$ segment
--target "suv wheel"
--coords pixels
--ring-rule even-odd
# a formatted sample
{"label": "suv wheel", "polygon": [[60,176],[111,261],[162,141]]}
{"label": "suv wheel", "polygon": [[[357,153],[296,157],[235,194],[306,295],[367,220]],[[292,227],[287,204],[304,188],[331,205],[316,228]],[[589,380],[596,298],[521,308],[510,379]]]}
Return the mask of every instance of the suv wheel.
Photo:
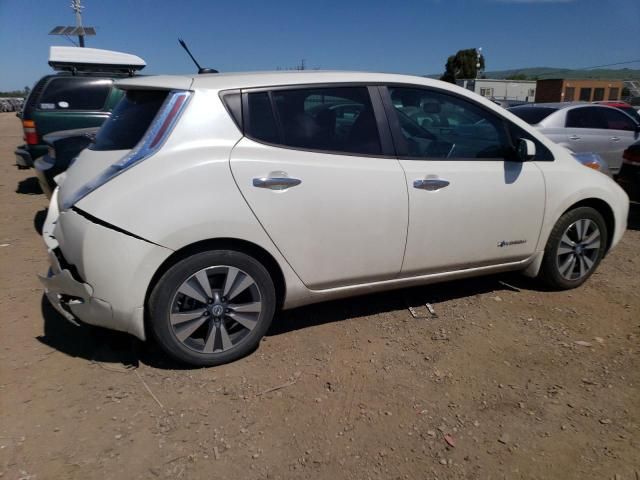
{"label": "suv wheel", "polygon": [[230,362],[248,354],[257,346],[269,327],[275,311],[276,299],[273,281],[264,266],[252,257],[240,252],[225,250],[218,250],[195,254],[175,264],[160,278],[149,299],[150,328],[162,349],[176,360],[196,366],[211,366]]}
{"label": "suv wheel", "polygon": [[603,217],[595,209],[588,207],[579,207],[564,214],[555,225],[548,240],[539,277],[552,288],[559,289],[568,289],[575,288],[583,284],[595,270],[605,254],[607,238],[607,230]]}

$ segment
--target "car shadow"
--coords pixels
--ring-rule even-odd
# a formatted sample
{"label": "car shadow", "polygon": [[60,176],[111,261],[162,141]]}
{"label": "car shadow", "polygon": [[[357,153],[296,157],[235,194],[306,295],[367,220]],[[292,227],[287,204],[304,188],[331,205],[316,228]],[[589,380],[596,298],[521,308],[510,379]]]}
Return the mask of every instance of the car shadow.
{"label": "car shadow", "polygon": [[[283,335],[293,331],[331,323],[347,321],[359,317],[406,309],[410,306],[419,306],[429,302],[437,309],[438,303],[460,298],[497,291],[527,289],[539,289],[537,283],[517,275],[505,274],[500,275],[453,281],[446,283],[385,292],[321,303],[282,312],[276,316],[267,336]],[[140,363],[159,369],[184,370],[199,368],[175,362],[165,355],[153,341],[143,342],[128,334],[83,324],[75,326],[56,311],[43,294],[41,304],[41,310],[44,322],[44,334],[36,338],[42,343],[68,356],[81,358],[97,364],[108,370],[124,371],[138,367]]]}
{"label": "car shadow", "polygon": [[630,230],[640,231],[640,202],[632,201],[630,204],[627,227]]}
{"label": "car shadow", "polygon": [[399,310],[406,310],[410,307],[418,307],[430,303],[435,309],[437,314],[437,304],[448,301],[471,296],[505,290],[518,291],[525,289],[541,291],[545,288],[536,282],[517,274],[503,274],[459,280],[442,283],[382,292],[321,303],[281,312],[272,325],[266,336],[274,336],[305,328],[367,316]]}
{"label": "car shadow", "polygon": [[44,334],[36,337],[38,341],[68,356],[81,358],[97,364],[108,370],[123,371],[138,367],[140,363],[161,369],[180,369],[191,368],[173,361],[164,355],[153,342],[143,342],[129,334],[93,326],[86,324],[74,325],[55,310],[45,295],[42,295],[41,310],[44,323]]}
{"label": "car shadow", "polygon": [[42,232],[48,211],[47,207],[46,209],[39,210],[34,216],[33,222],[34,230],[41,236],[42,236]]}
{"label": "car shadow", "polygon": [[38,195],[43,194],[43,192],[38,181],[37,177],[32,177],[19,181],[16,189],[16,193],[28,195]]}

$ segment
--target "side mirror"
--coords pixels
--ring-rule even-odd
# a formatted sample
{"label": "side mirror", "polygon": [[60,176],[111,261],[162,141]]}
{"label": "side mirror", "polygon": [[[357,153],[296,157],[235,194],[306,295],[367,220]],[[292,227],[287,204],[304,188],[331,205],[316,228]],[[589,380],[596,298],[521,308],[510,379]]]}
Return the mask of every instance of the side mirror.
{"label": "side mirror", "polygon": [[536,153],[536,147],[533,141],[525,138],[519,138],[517,146],[517,159],[523,162],[531,160],[535,157]]}

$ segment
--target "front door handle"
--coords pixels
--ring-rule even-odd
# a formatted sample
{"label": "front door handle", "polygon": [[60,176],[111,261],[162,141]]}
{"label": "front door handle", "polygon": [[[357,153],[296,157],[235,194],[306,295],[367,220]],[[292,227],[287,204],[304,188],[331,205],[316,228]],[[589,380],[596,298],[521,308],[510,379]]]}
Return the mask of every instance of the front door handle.
{"label": "front door handle", "polygon": [[575,135],[573,135],[568,138],[571,140],[580,140],[581,138],[582,137]]}
{"label": "front door handle", "polygon": [[615,142],[620,141],[620,138],[616,136],[612,137],[611,136],[611,140]]}
{"label": "front door handle", "polygon": [[285,190],[291,187],[299,185],[302,181],[300,179],[288,177],[282,172],[277,172],[278,176],[272,176],[272,175],[265,177],[259,177],[253,178],[253,187],[272,189],[270,190]]}
{"label": "front door handle", "polygon": [[451,183],[447,180],[439,178],[427,178],[425,179],[418,179],[414,180],[413,184],[414,188],[427,190],[430,191],[436,191],[446,187]]}

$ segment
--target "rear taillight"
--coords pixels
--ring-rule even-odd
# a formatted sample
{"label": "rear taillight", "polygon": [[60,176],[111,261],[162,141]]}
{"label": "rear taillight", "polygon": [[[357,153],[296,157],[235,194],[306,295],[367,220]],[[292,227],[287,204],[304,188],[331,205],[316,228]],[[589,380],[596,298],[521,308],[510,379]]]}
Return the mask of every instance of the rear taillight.
{"label": "rear taillight", "polygon": [[32,120],[24,120],[23,123],[24,136],[24,140],[30,145],[34,145],[38,143],[38,139],[37,135],[35,122]]}
{"label": "rear taillight", "polygon": [[625,150],[623,154],[623,161],[628,164],[640,166],[640,149],[634,149],[628,148],[630,149]]}

